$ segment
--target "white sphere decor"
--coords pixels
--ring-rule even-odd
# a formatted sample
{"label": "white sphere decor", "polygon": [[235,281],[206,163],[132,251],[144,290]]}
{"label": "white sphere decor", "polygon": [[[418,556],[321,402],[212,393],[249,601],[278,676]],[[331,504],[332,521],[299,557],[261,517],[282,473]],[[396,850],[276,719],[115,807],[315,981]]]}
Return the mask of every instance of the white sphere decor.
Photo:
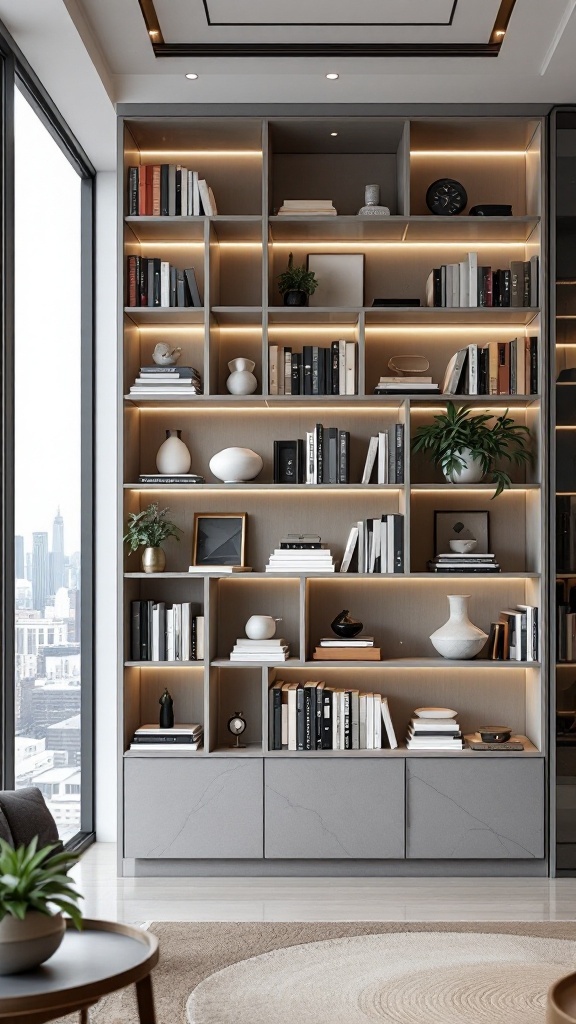
{"label": "white sphere decor", "polygon": [[448,595],[450,611],[450,617],[448,621],[431,635],[430,639],[434,647],[442,657],[449,659],[464,660],[474,658],[481,650],[485,644],[488,637],[485,632],[471,622],[468,616],[468,603],[471,595]]}
{"label": "white sphere decor", "polygon": [[254,640],[268,640],[274,637],[276,630],[276,625],[281,619],[266,615],[261,615],[255,614],[250,617],[246,623],[245,630],[247,637]]}
{"label": "white sphere decor", "polygon": [[263,467],[263,460],[257,453],[248,448],[230,447],[219,452],[212,457],[209,463],[210,471],[219,479],[226,483],[239,483],[251,480],[258,476]]}

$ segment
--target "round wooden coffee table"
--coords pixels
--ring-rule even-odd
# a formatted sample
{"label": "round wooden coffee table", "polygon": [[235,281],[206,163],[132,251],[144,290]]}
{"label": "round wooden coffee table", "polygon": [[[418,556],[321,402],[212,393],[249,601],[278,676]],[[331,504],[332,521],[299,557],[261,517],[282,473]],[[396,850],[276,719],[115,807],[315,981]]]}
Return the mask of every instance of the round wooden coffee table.
{"label": "round wooden coffee table", "polygon": [[87,1024],[89,1007],[94,1005],[102,996],[132,984],[136,986],[139,1017],[141,1024],[156,1024],[152,987],[150,973],[159,959],[158,940],[154,935],[136,928],[113,922],[84,919],[82,931],[77,931],[68,920],[66,933],[59,949],[45,964],[33,971],[9,976],[0,976],[0,1021],[10,1024],[41,1024],[79,1010],[81,1024]]}
{"label": "round wooden coffee table", "polygon": [[560,979],[549,988],[546,1012],[546,1024],[574,1024],[576,1020],[576,973],[572,973]]}

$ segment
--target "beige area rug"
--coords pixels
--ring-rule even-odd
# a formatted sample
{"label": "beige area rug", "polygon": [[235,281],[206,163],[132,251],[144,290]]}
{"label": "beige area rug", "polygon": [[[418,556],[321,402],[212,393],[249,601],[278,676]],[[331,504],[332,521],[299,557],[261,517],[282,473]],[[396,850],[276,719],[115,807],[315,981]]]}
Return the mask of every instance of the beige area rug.
{"label": "beige area rug", "polygon": [[[331,923],[154,923],[149,927],[160,939],[160,962],[153,974],[157,1024],[370,1024],[375,1021],[407,1024],[544,1024],[547,987],[558,978],[576,968],[576,923],[409,923]],[[109,996],[90,1012],[93,1024],[138,1024],[134,992],[129,989]]]}

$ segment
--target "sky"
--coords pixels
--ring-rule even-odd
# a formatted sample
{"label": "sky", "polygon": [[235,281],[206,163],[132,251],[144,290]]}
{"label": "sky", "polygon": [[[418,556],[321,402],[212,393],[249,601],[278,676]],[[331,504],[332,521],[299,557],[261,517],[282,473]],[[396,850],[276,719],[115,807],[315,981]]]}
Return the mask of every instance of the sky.
{"label": "sky", "polygon": [[67,555],[80,549],[80,200],[81,180],[20,91],[15,92],[15,521],[15,533],[25,535],[25,551],[32,551],[32,531],[48,531],[50,548],[52,541],[52,522],[59,506],[64,519],[64,542]]}

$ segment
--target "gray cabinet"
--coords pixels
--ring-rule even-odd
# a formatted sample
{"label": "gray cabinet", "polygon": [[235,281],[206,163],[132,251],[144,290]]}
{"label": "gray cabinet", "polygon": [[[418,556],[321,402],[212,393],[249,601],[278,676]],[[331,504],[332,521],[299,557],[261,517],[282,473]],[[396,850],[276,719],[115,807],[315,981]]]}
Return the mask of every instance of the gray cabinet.
{"label": "gray cabinet", "polygon": [[473,758],[445,759],[421,758],[407,761],[407,858],[468,859],[515,859],[540,858],[544,856],[544,763],[542,759],[487,758],[479,755]]}
{"label": "gray cabinet", "polygon": [[361,759],[350,755],[343,758],[321,759],[317,757],[267,759],[265,765],[265,856],[270,859],[300,858],[361,859],[403,858],[405,854],[404,831],[404,760]]}
{"label": "gray cabinet", "polygon": [[263,810],[262,787],[263,766],[261,759],[219,758],[166,758],[154,756],[149,758],[125,758],[125,856],[129,858],[261,858],[263,854]]}

